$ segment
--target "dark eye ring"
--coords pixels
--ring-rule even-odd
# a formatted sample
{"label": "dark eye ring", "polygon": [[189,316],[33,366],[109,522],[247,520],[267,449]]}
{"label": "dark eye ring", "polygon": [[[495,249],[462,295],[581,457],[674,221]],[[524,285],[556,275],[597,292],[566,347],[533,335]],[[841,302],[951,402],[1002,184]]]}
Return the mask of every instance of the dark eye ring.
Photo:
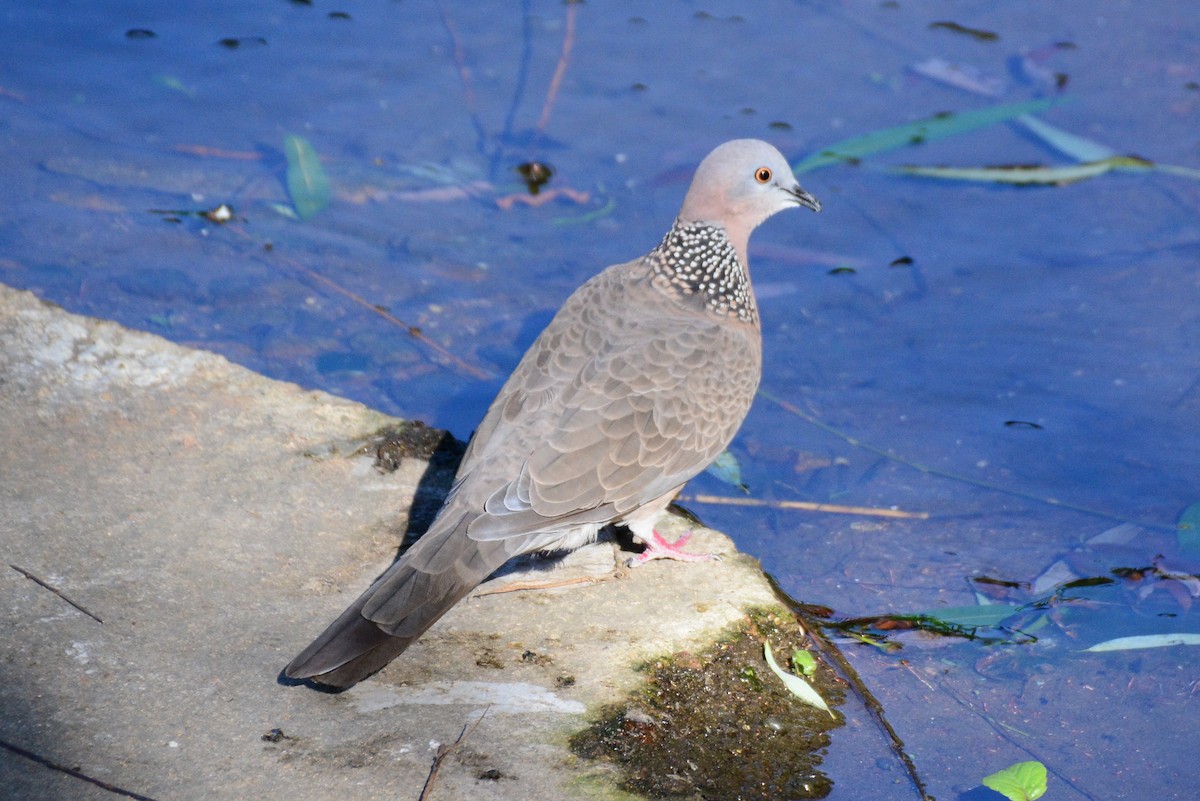
{"label": "dark eye ring", "polygon": [[770,181],[772,177],[772,171],[766,167],[759,167],[755,172],[755,178],[758,183],[764,184]]}

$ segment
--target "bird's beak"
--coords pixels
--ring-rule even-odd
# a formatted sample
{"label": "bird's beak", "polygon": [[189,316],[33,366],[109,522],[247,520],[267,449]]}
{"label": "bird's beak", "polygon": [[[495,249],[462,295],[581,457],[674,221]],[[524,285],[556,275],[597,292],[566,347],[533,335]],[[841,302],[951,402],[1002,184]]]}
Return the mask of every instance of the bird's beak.
{"label": "bird's beak", "polygon": [[785,190],[794,200],[797,204],[808,208],[815,212],[820,212],[822,207],[819,201],[812,195],[803,189],[799,184],[795,184],[792,188],[785,188]]}

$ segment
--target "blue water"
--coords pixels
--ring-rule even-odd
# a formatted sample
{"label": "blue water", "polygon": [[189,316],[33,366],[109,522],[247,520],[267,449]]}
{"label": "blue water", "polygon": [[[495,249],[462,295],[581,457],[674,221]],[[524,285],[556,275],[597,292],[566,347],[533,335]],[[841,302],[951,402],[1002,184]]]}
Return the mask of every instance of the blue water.
{"label": "blue water", "polygon": [[[257,370],[468,435],[508,371],[569,291],[604,266],[644,254],[670,225],[694,166],[712,146],[736,136],[768,138],[794,160],[844,138],[946,112],[1049,96],[1069,98],[1041,118],[1124,153],[1200,168],[1200,17],[1189,5],[1070,2],[591,4],[577,6],[568,66],[549,112],[544,109],[571,13],[560,2],[445,4],[424,3],[7,3],[0,7],[0,159],[3,165],[0,279],[66,306],[218,352]],[[1053,798],[1192,798],[1200,771],[1182,750],[1196,712],[1197,657],[1186,647],[1081,655],[1081,648],[1115,636],[1200,629],[1186,575],[1199,572],[1172,532],[1179,513],[1200,498],[1200,181],[1160,174],[1119,173],[1064,187],[1022,189],[905,178],[882,169],[897,164],[1067,163],[1066,159],[1017,126],[1002,125],[802,176],[826,211],[777,215],[754,236],[750,253],[764,321],[766,390],[829,428],[821,428],[762,397],[733,447],[753,498],[927,511],[929,519],[894,519],[688,502],[710,524],[727,531],[795,596],[851,617],[975,604],[970,575],[1032,583],[1061,561],[1079,578],[1162,561],[1161,573],[1093,590],[1087,601],[1056,609],[1034,645],[992,647],[913,635],[898,655],[847,644],[848,655],[884,703],[936,796],[951,799],[1007,763],[1036,757],[1051,767]],[[836,736],[826,762],[839,799],[913,797],[866,724]],[[303,135],[320,155],[334,191],[330,206],[306,222],[286,217],[285,136]],[[587,193],[505,211],[496,200],[525,190],[513,167],[536,158],[557,171],[548,188]],[[911,68],[933,57],[978,70],[997,94],[986,96],[923,77]],[[228,202],[238,218],[226,226],[168,212],[207,210]],[[700,476],[685,494],[744,497],[714,476]],[[999,34],[990,42],[929,24],[946,20]],[[1116,545],[1088,541],[1125,521],[1139,525]],[[413,325],[458,362],[413,339]],[[371,312],[384,306],[402,325]]]}

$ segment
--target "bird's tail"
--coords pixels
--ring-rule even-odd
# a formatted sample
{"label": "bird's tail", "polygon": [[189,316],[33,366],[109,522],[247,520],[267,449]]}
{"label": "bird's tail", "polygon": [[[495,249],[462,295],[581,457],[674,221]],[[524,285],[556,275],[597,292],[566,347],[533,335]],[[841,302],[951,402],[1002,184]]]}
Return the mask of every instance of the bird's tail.
{"label": "bird's tail", "polygon": [[506,561],[510,555],[502,542],[474,542],[466,536],[466,519],[455,525],[435,526],[330,625],[284,669],[284,675],[294,679],[310,679],[319,684],[339,689],[350,687],[379,670],[404,651],[453,606]]}

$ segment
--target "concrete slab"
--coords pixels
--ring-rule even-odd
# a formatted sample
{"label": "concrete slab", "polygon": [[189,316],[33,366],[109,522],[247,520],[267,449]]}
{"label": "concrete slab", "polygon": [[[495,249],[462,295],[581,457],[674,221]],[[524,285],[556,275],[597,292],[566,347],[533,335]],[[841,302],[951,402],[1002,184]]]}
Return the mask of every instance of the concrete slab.
{"label": "concrete slab", "polygon": [[[408,526],[407,511],[418,492],[431,492],[426,462],[407,458],[396,472],[381,476],[370,457],[326,458],[331,444],[361,437],[394,420],[355,403],[264,378],[216,356],[49,306],[29,294],[0,286],[0,597],[6,618],[0,645],[0,739],[0,796],[20,799],[111,798],[116,787],[127,796],[160,799],[417,799],[439,745],[452,742],[487,709],[485,717],[440,768],[432,799],[557,799],[613,794],[609,772],[571,755],[566,742],[601,704],[616,701],[640,681],[637,665],[660,655],[701,647],[751,607],[777,604],[757,565],[717,531],[697,530],[694,548],[726,553],[725,561],[693,565],[658,562],[614,579],[612,543],[599,543],[548,573],[544,564],[496,579],[454,610],[394,664],[350,692],[334,696],[276,682],[281,667],[392,560]],[[593,578],[541,591],[494,592],[518,582]],[[26,575],[34,575],[95,616],[88,615]],[[72,776],[33,760],[31,754],[89,778]]]}

